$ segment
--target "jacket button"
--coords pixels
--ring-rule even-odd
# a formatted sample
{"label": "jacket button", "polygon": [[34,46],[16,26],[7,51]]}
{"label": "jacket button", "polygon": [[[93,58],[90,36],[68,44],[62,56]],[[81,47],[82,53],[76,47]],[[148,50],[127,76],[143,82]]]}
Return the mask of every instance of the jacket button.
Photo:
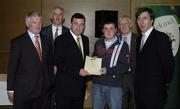
{"label": "jacket button", "polygon": [[116,78],[115,74],[114,76],[113,74],[113,78]]}

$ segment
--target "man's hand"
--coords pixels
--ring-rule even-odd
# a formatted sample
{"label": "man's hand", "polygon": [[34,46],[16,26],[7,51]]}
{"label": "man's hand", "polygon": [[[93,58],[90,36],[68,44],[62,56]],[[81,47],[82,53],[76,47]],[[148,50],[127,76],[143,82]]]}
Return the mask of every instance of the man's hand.
{"label": "man's hand", "polygon": [[13,103],[14,95],[14,91],[8,91],[7,93],[9,101],[12,103]]}
{"label": "man's hand", "polygon": [[101,75],[105,75],[107,73],[107,69],[104,67],[100,69]]}
{"label": "man's hand", "polygon": [[57,68],[54,64],[54,73],[53,71],[54,75],[56,75],[57,71]]}
{"label": "man's hand", "polygon": [[89,76],[90,75],[88,71],[83,69],[80,69],[79,75],[84,76]]}

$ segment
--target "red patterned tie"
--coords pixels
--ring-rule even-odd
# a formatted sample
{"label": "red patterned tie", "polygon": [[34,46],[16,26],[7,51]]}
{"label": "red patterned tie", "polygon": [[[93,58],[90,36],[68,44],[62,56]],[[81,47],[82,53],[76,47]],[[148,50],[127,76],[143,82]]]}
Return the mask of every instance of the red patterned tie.
{"label": "red patterned tie", "polygon": [[39,41],[38,39],[39,37],[37,34],[35,37],[36,41],[35,39],[35,47],[40,60],[42,63],[42,54]]}

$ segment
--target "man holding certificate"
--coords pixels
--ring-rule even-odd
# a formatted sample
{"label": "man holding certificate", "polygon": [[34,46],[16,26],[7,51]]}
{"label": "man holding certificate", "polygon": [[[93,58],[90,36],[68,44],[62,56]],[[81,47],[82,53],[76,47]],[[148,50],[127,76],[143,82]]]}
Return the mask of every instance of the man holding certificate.
{"label": "man holding certificate", "polygon": [[88,72],[83,69],[84,65],[85,56],[89,54],[89,41],[87,36],[83,35],[83,30],[84,32],[86,20],[83,14],[79,13],[75,13],[71,18],[71,26],[70,30],[66,33],[61,35],[61,36],[56,38],[54,48],[54,56],[55,60],[54,60],[56,67],[57,65],[57,70],[55,84],[55,96],[57,109],[83,109],[84,102],[84,98],[86,86],[86,78],[84,77]]}
{"label": "man holding certificate", "polygon": [[122,101],[122,94],[123,96],[122,87],[122,82],[124,74],[128,69],[128,61],[129,53],[128,44],[122,40],[121,39],[120,37],[115,35],[117,30],[116,24],[115,23],[111,21],[108,21],[103,24],[102,30],[104,34],[104,37],[100,38],[95,44],[94,49],[93,56],[96,56],[98,58],[102,58],[102,63],[100,73],[101,71],[101,75],[94,75],[93,78],[93,109],[103,109],[105,104],[108,104],[109,108],[112,109],[121,109]]}

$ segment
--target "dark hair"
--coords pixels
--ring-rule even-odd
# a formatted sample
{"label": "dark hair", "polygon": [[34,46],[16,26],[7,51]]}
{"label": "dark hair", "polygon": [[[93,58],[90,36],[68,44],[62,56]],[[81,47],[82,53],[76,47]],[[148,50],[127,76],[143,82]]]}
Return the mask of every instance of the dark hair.
{"label": "dark hair", "polygon": [[138,17],[144,12],[148,12],[150,16],[150,19],[154,21],[155,17],[155,15],[152,9],[150,8],[144,7],[140,7],[142,8],[138,8],[136,15],[136,21]]}
{"label": "dark hair", "polygon": [[102,28],[104,28],[104,25],[107,24],[114,24],[115,28],[117,28],[117,22],[110,20],[105,20],[102,24]]}
{"label": "dark hair", "polygon": [[76,14],[73,14],[71,18],[71,23],[73,20],[73,18],[84,19],[85,22],[86,20],[83,14],[79,13],[74,13]]}

